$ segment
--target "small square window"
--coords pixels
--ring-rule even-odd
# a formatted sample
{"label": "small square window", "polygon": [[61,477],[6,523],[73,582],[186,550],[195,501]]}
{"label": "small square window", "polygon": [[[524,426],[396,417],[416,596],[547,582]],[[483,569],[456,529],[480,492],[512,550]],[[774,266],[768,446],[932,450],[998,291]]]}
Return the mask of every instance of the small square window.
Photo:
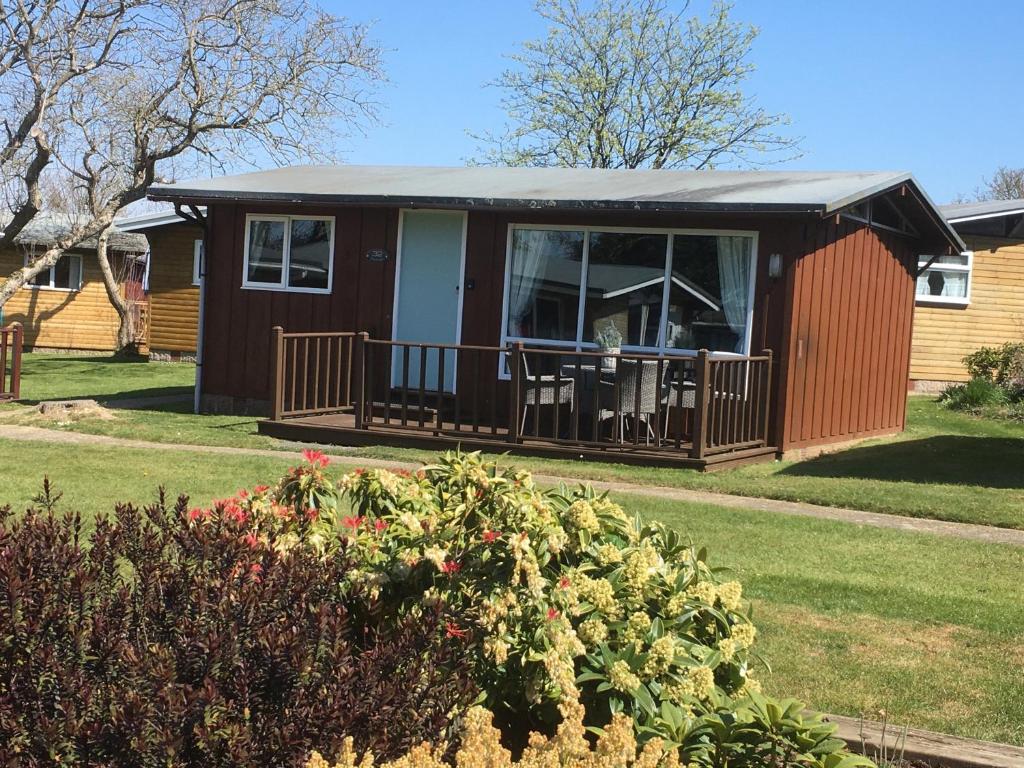
{"label": "small square window", "polygon": [[245,245],[245,266],[243,286],[248,288],[308,292],[330,292],[333,259],[334,217],[288,216],[251,216],[247,218]]}

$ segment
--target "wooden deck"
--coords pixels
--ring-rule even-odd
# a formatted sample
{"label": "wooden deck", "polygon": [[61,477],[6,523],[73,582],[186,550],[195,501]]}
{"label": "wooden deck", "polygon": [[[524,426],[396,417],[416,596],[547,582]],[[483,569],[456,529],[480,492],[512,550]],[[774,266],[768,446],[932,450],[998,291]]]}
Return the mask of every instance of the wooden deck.
{"label": "wooden deck", "polygon": [[261,421],[258,426],[259,433],[285,440],[351,446],[366,446],[381,445],[432,450],[459,448],[467,450],[569,460],[605,461],[630,465],[694,469],[707,471],[773,460],[778,452],[772,447],[752,448],[695,459],[690,456],[690,446],[686,444],[678,451],[655,446],[609,445],[605,448],[586,446],[577,447],[553,444],[542,439],[523,438],[517,443],[509,443],[508,430],[503,427],[472,432],[456,431],[452,422],[444,422],[442,432],[430,429],[412,431],[399,425],[375,426],[371,429],[356,429],[354,412]]}
{"label": "wooden deck", "polygon": [[503,347],[431,344],[371,339],[364,333],[287,334],[277,327],[273,332],[274,366],[271,419],[258,425],[261,433],[289,440],[348,445],[391,445],[434,450],[451,447],[566,459],[586,459],[655,466],[709,469],[772,459],[778,451],[768,443],[772,360],[770,352],[757,356],[716,356],[702,350],[698,354],[660,357],[647,354],[528,348],[519,343]]}

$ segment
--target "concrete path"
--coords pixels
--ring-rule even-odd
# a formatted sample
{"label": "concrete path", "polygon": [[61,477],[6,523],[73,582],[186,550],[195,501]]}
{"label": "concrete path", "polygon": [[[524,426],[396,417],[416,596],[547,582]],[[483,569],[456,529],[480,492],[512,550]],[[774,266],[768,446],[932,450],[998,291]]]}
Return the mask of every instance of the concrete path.
{"label": "concrete path", "polygon": [[[1024,547],[1024,531],[972,524],[940,521],[795,502],[740,496],[688,489],[589,480],[585,482],[599,490],[661,498],[669,500],[830,520],[873,527],[944,536],[989,543],[1007,544]],[[175,451],[224,455],[245,455],[294,460],[301,458],[301,449],[260,449],[220,446],[183,445],[87,434],[29,426],[0,424],[0,439],[124,448]],[[418,463],[368,458],[345,453],[345,448],[332,447],[325,452],[336,464],[391,469],[417,469]],[[581,480],[573,478],[534,473],[535,481],[543,485],[577,485]]]}

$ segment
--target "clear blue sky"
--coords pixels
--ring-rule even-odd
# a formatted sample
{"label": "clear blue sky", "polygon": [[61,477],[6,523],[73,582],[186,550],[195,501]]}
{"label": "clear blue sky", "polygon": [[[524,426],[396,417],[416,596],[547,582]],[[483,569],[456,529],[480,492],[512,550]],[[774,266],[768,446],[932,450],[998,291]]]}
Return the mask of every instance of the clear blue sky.
{"label": "clear blue sky", "polygon": [[[947,202],[959,193],[971,193],[998,165],[1024,166],[1024,104],[1019,83],[1024,72],[1024,3],[1019,0],[874,0],[813,2],[809,0],[737,0],[732,16],[761,28],[750,60],[758,67],[746,88],[765,108],[791,116],[791,133],[802,137],[802,157],[781,166],[796,169],[909,169],[938,203]],[[328,0],[329,10],[362,21],[374,21],[374,36],[385,48],[389,84],[380,92],[385,126],[371,128],[366,137],[354,137],[338,150],[346,162],[390,164],[460,164],[475,154],[476,144],[466,130],[497,129],[502,123],[498,90],[484,86],[509,64],[502,55],[545,30],[528,0],[445,0],[377,0],[372,5]],[[709,0],[695,0],[690,11],[703,13]]]}

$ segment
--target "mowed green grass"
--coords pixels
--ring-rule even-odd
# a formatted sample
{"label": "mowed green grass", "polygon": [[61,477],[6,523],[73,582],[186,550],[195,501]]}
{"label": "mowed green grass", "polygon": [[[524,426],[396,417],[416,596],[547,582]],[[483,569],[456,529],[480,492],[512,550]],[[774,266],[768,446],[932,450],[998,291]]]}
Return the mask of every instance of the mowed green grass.
{"label": "mowed green grass", "polygon": [[[663,520],[708,547],[712,564],[730,566],[745,586],[760,632],[757,648],[771,668],[758,671],[767,690],[780,696],[797,696],[816,708],[855,716],[885,708],[892,722],[1024,745],[1024,605],[1019,598],[1024,549],[862,527],[842,523],[633,496],[618,497],[626,507],[649,518]],[[116,501],[152,502],[162,484],[171,496],[186,492],[197,505],[259,483],[274,481],[291,462],[243,455],[222,456],[169,450],[50,445],[0,439],[0,463],[19,469],[0,476],[0,500],[22,509],[36,492],[45,473],[65,495],[60,504],[91,516],[111,508]]]}

